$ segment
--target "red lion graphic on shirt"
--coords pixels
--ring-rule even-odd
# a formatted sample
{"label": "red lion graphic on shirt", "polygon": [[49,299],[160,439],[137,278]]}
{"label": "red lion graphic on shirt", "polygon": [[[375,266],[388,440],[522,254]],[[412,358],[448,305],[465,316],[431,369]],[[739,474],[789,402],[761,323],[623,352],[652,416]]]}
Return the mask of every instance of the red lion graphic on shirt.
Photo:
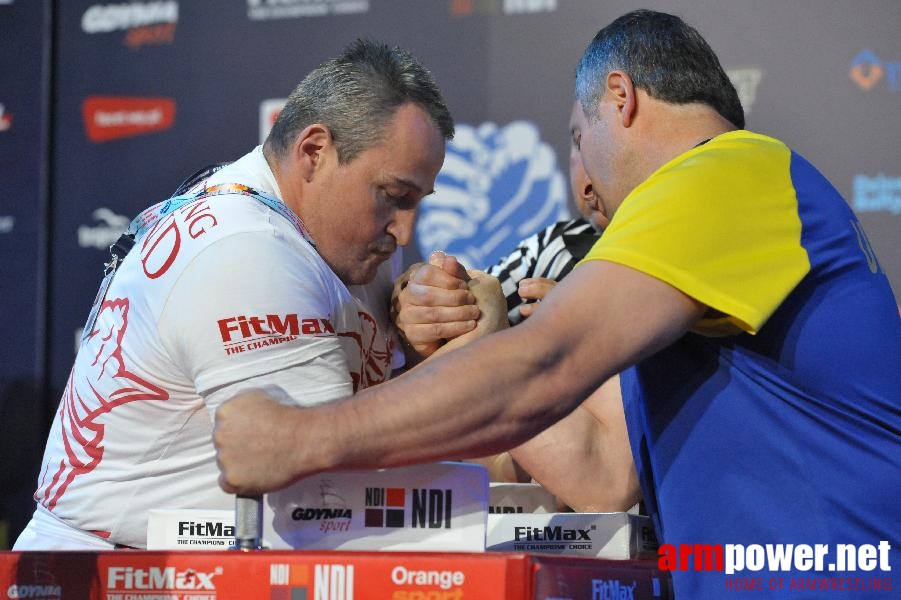
{"label": "red lion graphic on shirt", "polygon": [[[48,509],[52,509],[76,476],[85,474],[95,469],[103,459],[105,426],[100,418],[120,405],[141,400],[168,400],[169,396],[166,391],[130,372],[123,357],[122,344],[128,325],[129,300],[125,298],[103,301],[92,331],[85,338],[80,351],[90,353],[93,357],[88,369],[73,369],[63,393],[59,414],[62,427],[62,437],[67,459],[62,461],[39,499]],[[110,390],[107,394],[99,390]]]}

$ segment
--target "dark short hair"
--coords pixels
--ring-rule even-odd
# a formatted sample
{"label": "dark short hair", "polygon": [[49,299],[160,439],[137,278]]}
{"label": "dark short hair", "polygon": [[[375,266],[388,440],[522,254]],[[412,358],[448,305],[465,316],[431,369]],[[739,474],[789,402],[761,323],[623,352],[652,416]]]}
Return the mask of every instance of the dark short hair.
{"label": "dark short hair", "polygon": [[745,128],[744,112],[734,86],[726,74],[713,50],[699,33],[677,16],[649,10],[636,10],[618,18],[597,33],[582,56],[576,71],[576,94],[586,114],[601,95],[607,74],[614,70],[621,70],[629,75],[636,87],[647,92],[651,97],[674,104],[701,103],[709,105],[738,128]]}
{"label": "dark short hair", "polygon": [[340,163],[346,163],[380,140],[386,125],[400,106],[410,102],[417,104],[428,113],[446,140],[454,136],[453,120],[432,75],[405,50],[374,41],[361,39],[346,47],[341,55],[320,65],[304,78],[291,94],[275,122],[264,145],[266,152],[283,157],[303,129],[314,123],[320,123],[330,128]]}

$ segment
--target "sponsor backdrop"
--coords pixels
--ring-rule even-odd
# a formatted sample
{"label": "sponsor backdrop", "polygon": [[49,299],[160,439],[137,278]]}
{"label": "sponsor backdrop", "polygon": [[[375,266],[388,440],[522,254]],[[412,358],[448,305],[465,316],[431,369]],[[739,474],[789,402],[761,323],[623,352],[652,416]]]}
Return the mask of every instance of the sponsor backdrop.
{"label": "sponsor backdrop", "polygon": [[47,201],[47,140],[49,117],[46,103],[49,85],[50,2],[42,0],[14,2],[0,0],[0,309],[0,450],[0,549],[4,548],[5,521],[14,531],[34,504],[31,498],[43,445],[42,434],[46,427],[47,402],[43,394],[46,261],[48,238]]}
{"label": "sponsor backdrop", "polygon": [[391,0],[227,0],[213,4],[196,0],[38,2],[34,0],[0,0],[0,174],[3,178],[0,212],[0,288],[4,309],[0,425],[4,461],[16,451],[15,468],[3,466],[0,505],[10,522],[21,517],[4,506],[14,476],[33,483],[35,458],[71,366],[76,341],[99,282],[107,249],[138,210],[168,196],[187,175],[205,164],[236,159],[261,141],[286,95],[307,72],[357,37],[372,37],[408,48],[435,73],[459,127],[433,196],[424,205],[408,263],[437,247],[458,253],[472,266],[485,266],[512,249],[516,241],[573,210],[566,183],[568,124],[575,61],[598,28],[625,11],[646,6],[680,14],[706,35],[739,89],[751,129],[778,136],[807,156],[829,177],[856,211],[897,293],[901,288],[901,80],[901,6],[896,0],[871,0],[853,4],[815,0],[744,2],[740,0]]}

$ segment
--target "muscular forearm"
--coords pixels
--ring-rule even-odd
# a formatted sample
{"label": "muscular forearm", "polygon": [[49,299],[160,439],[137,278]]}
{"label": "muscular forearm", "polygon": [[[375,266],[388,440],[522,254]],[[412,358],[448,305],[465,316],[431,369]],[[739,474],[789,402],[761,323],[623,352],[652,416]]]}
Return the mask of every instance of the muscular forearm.
{"label": "muscular forearm", "polygon": [[[577,269],[544,300],[542,309],[520,326],[493,334],[456,351],[426,362],[406,374],[340,402],[306,410],[280,409],[277,415],[254,419],[253,406],[233,400],[218,410],[216,439],[225,490],[249,493],[267,490],[322,470],[385,467],[438,460],[488,456],[521,444],[573,411],[598,386],[614,374],[675,340],[703,313],[704,307],[662,282],[622,266],[600,261]],[[280,434],[255,440],[252,453],[247,446],[248,421],[275,420]],[[288,459],[288,463],[268,465],[270,455]]]}
{"label": "muscular forearm", "polygon": [[[442,357],[436,357],[390,383],[363,391],[353,398],[322,409],[316,416],[323,428],[330,429],[335,460],[325,468],[370,468],[446,459],[472,458],[496,453],[517,445],[534,436],[552,421],[561,418],[578,404],[584,392],[574,385],[565,390],[551,377],[538,377],[554,360],[542,355],[538,345],[507,339],[507,332],[500,332]],[[444,381],[454,381],[454,390],[442,385]],[[569,400],[550,400],[565,395]]]}
{"label": "muscular forearm", "polygon": [[640,492],[629,444],[618,386],[618,377],[613,377],[570,415],[532,439],[510,451],[511,456],[537,481],[577,511],[586,512],[625,511],[639,500]]}
{"label": "muscular forearm", "polygon": [[587,264],[574,271],[543,300],[544,308],[517,327],[491,335],[424,364],[386,385],[367,390],[335,410],[354,410],[347,427],[359,429],[346,436],[345,467],[386,466],[441,459],[486,456],[520,445],[568,414],[605,381],[632,363],[672,342],[703,314],[704,307],[666,284],[621,265],[600,262]]}
{"label": "muscular forearm", "polygon": [[480,464],[486,468],[489,477],[489,481],[493,482],[516,483],[528,483],[532,481],[531,477],[512,457],[509,452],[504,452],[490,456],[470,459],[465,462]]}

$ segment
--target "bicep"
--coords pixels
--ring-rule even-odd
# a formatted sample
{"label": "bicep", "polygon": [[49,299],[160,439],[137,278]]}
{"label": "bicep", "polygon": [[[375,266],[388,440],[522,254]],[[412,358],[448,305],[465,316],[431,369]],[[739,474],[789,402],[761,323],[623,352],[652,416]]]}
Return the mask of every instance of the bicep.
{"label": "bicep", "polygon": [[[235,386],[256,387],[268,383],[278,385],[299,398],[314,403],[345,395],[342,390],[352,387],[341,340],[327,331],[331,328],[333,301],[318,270],[276,238],[257,234],[239,234],[216,242],[194,258],[173,287],[159,322],[160,337],[169,354],[193,385],[197,394],[205,398],[222,397],[221,391]],[[287,254],[295,260],[283,259]]]}
{"label": "bicep", "polygon": [[302,363],[277,371],[242,378],[204,393],[204,404],[212,416],[219,406],[239,393],[252,390],[263,390],[283,404],[308,407],[333,401],[352,395],[353,386],[341,351],[339,347],[333,352],[322,354]]}
{"label": "bicep", "polygon": [[554,374],[562,379],[577,378],[585,382],[586,392],[583,397],[614,375],[665,347],[680,337],[704,314],[706,307],[667,283],[624,265],[601,260],[582,263],[548,294],[541,309],[521,326],[537,329],[535,336],[553,340],[547,349],[553,355],[566,356],[569,360],[553,360],[551,367],[563,366]]}

